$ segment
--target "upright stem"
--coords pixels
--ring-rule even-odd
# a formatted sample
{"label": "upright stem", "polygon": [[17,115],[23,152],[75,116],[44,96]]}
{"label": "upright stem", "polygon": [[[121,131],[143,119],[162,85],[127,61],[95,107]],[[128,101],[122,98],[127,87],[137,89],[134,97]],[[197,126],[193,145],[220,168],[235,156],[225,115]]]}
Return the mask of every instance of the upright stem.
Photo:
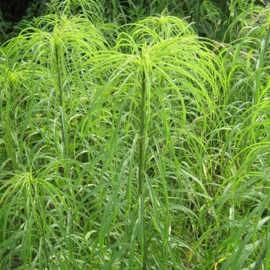
{"label": "upright stem", "polygon": [[[261,49],[258,60],[257,61],[255,71],[255,75],[253,92],[252,105],[252,114],[250,118],[250,125],[254,124],[256,120],[256,116],[257,106],[260,100],[261,88],[261,83],[262,73],[264,65],[265,57],[267,50],[270,37],[270,27],[269,27],[265,37],[262,41],[261,44]],[[244,147],[246,147],[247,142],[252,139],[256,142],[256,136],[253,131],[253,130],[250,129],[247,135],[248,140],[245,140],[243,148]]]}
{"label": "upright stem", "polygon": [[5,113],[1,111],[1,116],[3,116],[2,120],[3,122],[4,131],[5,143],[5,149],[7,153],[7,156],[10,158],[13,165],[15,169],[19,169],[18,161],[16,155],[16,145],[12,136],[14,132],[14,119],[11,118],[13,108],[12,103],[12,99],[10,95],[14,93],[14,86],[12,81],[10,81],[9,84],[6,95],[6,104]]}
{"label": "upright stem", "polygon": [[55,54],[57,74],[57,81],[59,93],[60,112],[61,120],[61,129],[63,145],[63,158],[66,159],[68,155],[68,142],[66,126],[65,111],[65,106],[63,98],[63,87],[62,80],[61,69],[60,62],[61,64],[59,50],[59,45],[57,41],[55,44]]}
{"label": "upright stem", "polygon": [[139,205],[140,235],[140,242],[142,261],[143,265],[143,269],[146,269],[146,245],[145,241],[144,220],[144,190],[143,185],[144,183],[143,178],[144,180],[145,162],[145,152],[146,144],[145,146],[146,137],[146,133],[147,127],[145,126],[146,120],[146,113],[147,109],[146,98],[146,87],[145,76],[145,72],[143,69],[142,76],[141,101],[141,127],[140,131],[139,148],[139,163],[138,182],[139,180],[138,187],[139,201]]}
{"label": "upright stem", "polygon": [[[49,259],[48,248],[46,236],[45,232],[44,223],[43,215],[40,215],[40,219],[41,229],[44,241],[44,248],[45,262],[47,269],[48,270],[50,270]],[[40,201],[40,199],[39,197],[38,203],[38,207],[43,210],[44,210]]]}
{"label": "upright stem", "polygon": [[262,69],[264,65],[265,57],[268,47],[269,40],[270,36],[270,27],[269,27],[265,37],[262,41],[261,46],[261,50],[258,61],[257,61],[255,73],[254,89],[253,94],[253,104],[251,105],[255,106],[258,104],[260,92],[261,82]]}

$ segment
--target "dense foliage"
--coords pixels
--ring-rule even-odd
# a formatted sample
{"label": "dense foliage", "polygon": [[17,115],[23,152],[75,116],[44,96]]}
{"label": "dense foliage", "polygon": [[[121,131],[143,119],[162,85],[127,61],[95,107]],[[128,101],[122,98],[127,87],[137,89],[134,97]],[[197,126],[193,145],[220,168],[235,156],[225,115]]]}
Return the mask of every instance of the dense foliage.
{"label": "dense foliage", "polygon": [[0,71],[0,269],[202,269],[209,270],[270,269],[269,181],[270,171],[270,60],[269,48],[270,28],[270,10],[264,1],[226,1],[137,1],[53,0],[48,2],[41,16],[31,16],[16,25],[17,32],[11,33],[1,27]]}

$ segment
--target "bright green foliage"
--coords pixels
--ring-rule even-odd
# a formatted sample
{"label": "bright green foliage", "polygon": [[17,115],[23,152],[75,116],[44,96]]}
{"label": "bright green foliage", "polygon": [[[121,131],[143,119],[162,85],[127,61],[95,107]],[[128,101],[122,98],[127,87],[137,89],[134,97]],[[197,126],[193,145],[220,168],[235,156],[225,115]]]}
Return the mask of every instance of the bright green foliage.
{"label": "bright green foliage", "polygon": [[[211,270],[266,269],[270,268],[269,209],[270,142],[269,53],[270,19],[269,10],[233,2],[237,12],[226,21],[217,20],[218,3],[206,1],[196,7],[197,17],[206,16],[200,32],[211,38],[219,36],[219,41],[199,37],[187,21],[169,15],[164,11],[161,15],[144,17],[133,23],[119,26],[117,9],[110,13],[112,23],[104,23],[107,10],[103,2],[89,1],[56,1],[51,1],[47,16],[33,19],[20,34],[3,45],[0,52],[0,269],[200,269]],[[153,1],[152,9],[158,8],[158,1]],[[212,23],[217,23],[217,29],[211,28]],[[226,32],[220,33],[226,24]],[[117,0],[110,3],[116,7]],[[189,2],[183,1],[187,9]]]}

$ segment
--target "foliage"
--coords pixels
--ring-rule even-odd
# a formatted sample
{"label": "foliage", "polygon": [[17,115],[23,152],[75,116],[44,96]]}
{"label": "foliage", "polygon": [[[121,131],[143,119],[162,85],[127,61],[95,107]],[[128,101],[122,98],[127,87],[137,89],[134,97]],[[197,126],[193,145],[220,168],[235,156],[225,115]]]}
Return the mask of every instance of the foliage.
{"label": "foliage", "polygon": [[[217,1],[197,1],[197,5],[191,5],[191,1],[152,1],[151,12],[161,15],[148,16],[145,6],[146,1],[142,1],[126,15],[127,3],[90,1],[54,0],[48,5],[47,14],[21,24],[23,31],[0,47],[0,224],[0,269],[202,269],[209,270],[268,269],[270,265],[269,230],[270,121],[269,76],[270,57],[269,53],[270,23],[269,9],[254,4],[245,6],[244,1],[231,1],[229,11],[219,18],[221,4]],[[189,10],[195,24],[168,14],[167,9],[184,14]],[[201,39],[197,33],[207,37]]]}

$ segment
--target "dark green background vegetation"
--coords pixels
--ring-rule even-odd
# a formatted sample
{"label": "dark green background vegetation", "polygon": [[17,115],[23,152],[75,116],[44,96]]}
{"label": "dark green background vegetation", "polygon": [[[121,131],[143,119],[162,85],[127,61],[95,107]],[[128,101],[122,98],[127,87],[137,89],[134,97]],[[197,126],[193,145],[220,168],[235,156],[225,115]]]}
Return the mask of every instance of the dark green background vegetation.
{"label": "dark green background vegetation", "polygon": [[[198,13],[201,5],[208,5],[207,1],[200,0],[180,1],[172,0],[174,1],[167,1],[131,0],[116,0],[112,1],[104,1],[104,5],[105,13],[111,12],[117,17],[122,12],[127,19],[123,21],[134,21],[138,19],[137,15],[144,17],[157,13],[161,13],[164,8],[167,8],[170,13],[175,15],[180,14],[185,17],[190,17],[190,20],[197,22],[196,28],[199,35],[207,36],[207,30],[200,27],[200,20],[206,15]],[[30,20],[34,17],[45,15],[47,6],[52,1],[46,0],[11,0],[9,1],[2,1],[0,5],[0,24],[2,31],[6,34],[14,31],[14,27],[22,20]],[[208,1],[211,5],[213,4],[218,8],[214,10],[219,12],[215,14],[217,20],[218,19],[227,20],[230,13],[230,1],[215,0]],[[254,2],[257,5],[262,6],[266,6],[268,2],[261,0],[254,1],[251,0],[247,1],[240,1],[239,9],[241,5],[249,5]],[[211,12],[211,6],[210,8],[205,12]],[[2,36],[1,41],[6,40]],[[214,24],[210,26],[214,29]],[[15,31],[15,36],[19,31]],[[116,19],[111,17],[112,20]]]}

